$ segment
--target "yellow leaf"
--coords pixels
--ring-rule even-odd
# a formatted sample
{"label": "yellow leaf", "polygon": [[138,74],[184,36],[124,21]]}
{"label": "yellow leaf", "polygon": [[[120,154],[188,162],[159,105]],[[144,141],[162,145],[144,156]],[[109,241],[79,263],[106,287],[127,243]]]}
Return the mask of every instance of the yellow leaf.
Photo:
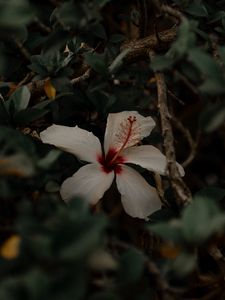
{"label": "yellow leaf", "polygon": [[56,94],[56,90],[49,79],[45,81],[44,85],[44,89],[46,94],[49,99],[55,98]]}
{"label": "yellow leaf", "polygon": [[8,260],[15,259],[19,254],[21,239],[22,238],[18,235],[15,234],[13,235],[7,239],[1,247],[0,250],[0,255],[4,258]]}

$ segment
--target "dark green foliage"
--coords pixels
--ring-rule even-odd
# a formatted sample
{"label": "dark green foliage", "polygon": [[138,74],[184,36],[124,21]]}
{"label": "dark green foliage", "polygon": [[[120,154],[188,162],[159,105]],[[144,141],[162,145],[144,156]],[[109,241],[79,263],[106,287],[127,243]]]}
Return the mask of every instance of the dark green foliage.
{"label": "dark green foliage", "polygon": [[[123,1],[107,0],[50,0],[46,1],[24,0],[0,0],[0,300],[95,300],[224,299],[225,215],[225,43],[225,0],[174,0],[160,1],[142,0]],[[184,179],[193,196],[192,203],[186,207],[181,205],[173,188],[169,176],[162,176],[160,181],[150,172],[140,167],[132,166],[152,185],[162,189],[161,194],[163,201],[162,209],[150,216],[148,221],[128,217],[121,207],[120,197],[114,183],[98,205],[89,207],[83,199],[74,199],[68,205],[63,202],[59,193],[62,182],[85,164],[72,155],[43,144],[39,137],[40,132],[55,123],[67,126],[78,126],[92,132],[103,142],[108,113],[132,110],[138,111],[145,116],[151,115],[157,123],[151,135],[142,141],[146,145],[151,144],[165,151],[163,146],[165,135],[162,131],[160,108],[157,102],[158,96],[155,77],[156,71],[164,74],[167,91],[169,116],[174,136],[172,142],[175,146],[177,162],[184,162],[186,175]],[[3,251],[13,237],[19,240],[19,249],[14,245],[8,246],[7,254]],[[175,32],[177,36],[171,41],[166,41],[165,31]],[[172,11],[163,11],[163,5],[168,5]]]}
{"label": "dark green foliage", "polygon": [[[4,275],[1,281],[0,288],[0,295],[6,299],[61,299],[65,296],[78,299],[82,299],[86,293],[87,281],[90,276],[89,267],[91,256],[93,256],[99,247],[103,247],[102,235],[107,221],[101,216],[92,216],[89,212],[83,201],[77,199],[68,207],[56,203],[56,200],[49,204],[50,198],[40,200],[41,207],[36,207],[35,217],[32,213],[32,208],[23,203],[19,206],[20,214],[14,226],[14,230],[21,236],[20,250],[19,254],[14,263],[5,261],[1,259],[1,275]],[[16,274],[22,274],[18,278]],[[46,211],[43,216],[44,207]],[[48,203],[44,204],[47,199]]]}
{"label": "dark green foliage", "polygon": [[190,272],[195,268],[197,262],[196,257],[196,248],[207,242],[215,234],[223,231],[225,227],[225,214],[219,209],[218,202],[224,199],[225,193],[225,189],[215,188],[206,188],[200,191],[195,195],[192,203],[184,210],[181,219],[173,219],[168,222],[158,223],[150,226],[150,229],[164,239],[173,243],[179,247],[182,247],[184,252],[180,254],[172,264],[171,269],[177,271],[175,272],[181,275],[185,275]]}

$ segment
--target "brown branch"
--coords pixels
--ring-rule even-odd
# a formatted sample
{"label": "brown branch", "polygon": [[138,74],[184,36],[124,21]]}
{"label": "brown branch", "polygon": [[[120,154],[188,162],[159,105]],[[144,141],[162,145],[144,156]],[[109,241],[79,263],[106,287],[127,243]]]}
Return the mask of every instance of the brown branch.
{"label": "brown branch", "polygon": [[31,93],[39,93],[43,91],[44,90],[44,86],[45,82],[47,79],[42,79],[44,80],[33,81],[28,84],[27,85],[27,86]]}
{"label": "brown branch", "polygon": [[168,14],[169,15],[174,17],[180,20],[181,21],[185,18],[182,13],[178,10],[173,8],[173,7],[166,5],[162,5],[161,7],[161,11],[163,11],[163,12]]}
{"label": "brown branch", "polygon": [[[174,28],[169,29],[159,33],[161,42],[159,46],[158,40],[155,34],[150,36],[143,39],[136,40],[123,45],[121,51],[125,49],[129,48],[130,50],[124,60],[125,63],[131,63],[143,57],[148,58],[148,54],[150,50],[160,50],[168,48],[168,46],[176,37],[177,30]],[[90,78],[91,73],[91,69],[87,66],[85,66],[83,74],[71,80],[72,85],[80,84],[81,82],[85,81]],[[31,82],[27,85],[31,92],[31,93],[42,92],[44,87],[45,79],[37,81]],[[95,51],[95,49],[92,50]]]}
{"label": "brown branch", "polygon": [[171,122],[172,120],[174,126],[181,132],[187,141],[189,145],[190,151],[188,156],[182,164],[183,167],[185,167],[189,165],[194,159],[197,153],[197,149],[199,138],[199,133],[198,131],[196,142],[192,137],[192,135],[191,135],[189,130],[186,128],[184,126],[175,116],[172,116],[171,118]]}
{"label": "brown branch", "polygon": [[[189,189],[184,182],[178,170],[176,162],[176,157],[174,145],[174,138],[172,128],[170,121],[170,114],[168,110],[167,97],[167,90],[164,75],[160,72],[156,72],[155,74],[158,96],[158,104],[161,120],[162,136],[163,134],[165,154],[167,159],[167,163],[168,173],[172,188],[173,188],[178,205],[185,205],[189,203],[191,199],[191,193]],[[150,51],[150,59],[155,55]]]}
{"label": "brown branch", "polygon": [[[128,49],[130,49],[130,51],[124,59],[125,63],[131,63],[141,58],[148,58],[149,56],[149,52],[150,50],[157,51],[168,49],[169,45],[175,40],[177,34],[177,30],[174,26],[174,28],[169,29],[158,33],[158,37],[154,34],[142,39],[126,42],[122,45],[121,50]],[[158,38],[160,38],[160,43],[158,42]]]}
{"label": "brown branch", "polygon": [[[43,91],[45,82],[46,82],[47,78],[46,79],[30,82],[27,86],[31,93],[41,93]],[[79,84],[84,81],[85,81],[90,77],[91,73],[91,69],[89,67],[85,72],[85,73],[78,77],[71,79],[71,81],[70,81],[73,86]]]}
{"label": "brown branch", "polygon": [[31,80],[34,75],[34,73],[32,72],[28,72],[30,73],[27,73],[25,77],[20,81],[16,87],[17,88],[18,88],[24,85]]}
{"label": "brown branch", "polygon": [[158,299],[167,300],[173,300],[177,299],[176,294],[177,291],[173,290],[168,284],[167,282],[162,276],[159,269],[156,264],[155,264],[151,261],[148,258],[147,263],[147,267],[148,271],[154,279],[155,286],[157,287],[157,291],[159,295],[160,298]]}
{"label": "brown branch", "polygon": [[162,182],[161,176],[159,174],[155,173],[154,174],[154,178],[156,185],[157,190],[161,200],[163,201],[164,196],[164,192]]}
{"label": "brown branch", "polygon": [[170,16],[171,16],[179,20],[180,21],[181,21],[185,18],[183,14],[178,10],[168,5],[163,4],[158,0],[152,0],[153,5],[161,12],[163,12]]}
{"label": "brown branch", "polygon": [[91,73],[91,68],[88,68],[85,72],[85,73],[78,77],[71,80],[71,84],[74,85],[81,83],[81,82],[86,80],[90,77]]}

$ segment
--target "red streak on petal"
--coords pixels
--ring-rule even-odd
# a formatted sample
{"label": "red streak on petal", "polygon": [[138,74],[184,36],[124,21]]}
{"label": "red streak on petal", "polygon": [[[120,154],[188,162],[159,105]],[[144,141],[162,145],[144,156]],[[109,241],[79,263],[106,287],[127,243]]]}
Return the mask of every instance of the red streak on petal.
{"label": "red streak on petal", "polygon": [[124,164],[126,160],[125,159],[125,158],[119,155],[118,155],[115,160],[114,157],[116,156],[117,152],[115,149],[111,148],[110,148],[106,156],[102,155],[98,155],[97,157],[97,161],[101,164],[102,170],[107,174],[113,171],[117,174],[121,174],[122,170],[122,168],[120,164]]}
{"label": "red streak on petal", "polygon": [[136,122],[136,117],[129,116],[127,119],[129,121],[129,125],[127,133],[127,135],[123,144],[120,151],[124,148],[130,139],[131,135],[132,135],[132,131],[133,123]]}

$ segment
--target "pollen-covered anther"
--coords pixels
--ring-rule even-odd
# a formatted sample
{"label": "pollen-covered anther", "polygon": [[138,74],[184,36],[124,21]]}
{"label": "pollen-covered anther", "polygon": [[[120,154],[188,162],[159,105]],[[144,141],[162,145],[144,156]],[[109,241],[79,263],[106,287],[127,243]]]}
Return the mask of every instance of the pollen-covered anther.
{"label": "pollen-covered anther", "polygon": [[136,121],[136,116],[130,116],[126,119],[131,123],[132,123]]}

